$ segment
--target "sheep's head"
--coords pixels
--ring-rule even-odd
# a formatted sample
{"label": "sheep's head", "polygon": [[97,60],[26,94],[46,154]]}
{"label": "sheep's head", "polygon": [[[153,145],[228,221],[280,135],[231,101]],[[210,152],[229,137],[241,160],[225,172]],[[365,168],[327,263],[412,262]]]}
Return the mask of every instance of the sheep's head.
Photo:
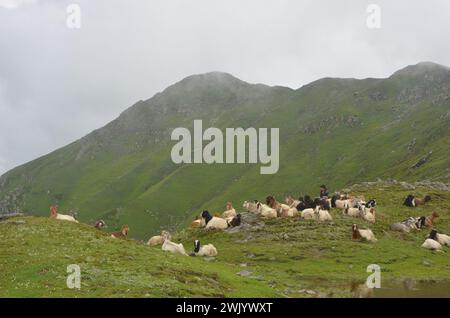
{"label": "sheep's head", "polygon": [[121,231],[124,236],[128,236],[127,235],[129,231],[129,227],[128,225],[124,225],[123,224],[122,229]]}
{"label": "sheep's head", "polygon": [[289,205],[290,205],[294,202],[294,198],[290,195],[286,197],[285,198],[285,202]]}
{"label": "sheep's head", "polygon": [[106,227],[106,223],[102,220],[98,220],[95,225],[95,227],[98,229],[102,229],[100,228]]}
{"label": "sheep's head", "polygon": [[431,216],[434,218],[438,218],[439,216],[439,214],[438,213],[434,211]]}
{"label": "sheep's head", "polygon": [[210,211],[204,210],[201,215],[203,219],[204,218],[209,217],[211,216],[209,212]]}
{"label": "sheep's head", "polygon": [[267,196],[266,199],[266,204],[270,206],[270,207],[274,207],[272,206],[275,200],[276,199],[272,196]]}
{"label": "sheep's head", "polygon": [[430,195],[426,195],[424,198],[424,201],[425,203],[431,201],[431,196]]}
{"label": "sheep's head", "polygon": [[52,218],[56,218],[57,214],[57,206],[51,206],[50,209],[50,217]]}
{"label": "sheep's head", "polygon": [[194,252],[197,253],[199,252],[200,248],[201,244],[200,246],[200,242],[199,240],[195,240],[194,243]]}
{"label": "sheep's head", "polygon": [[233,207],[231,202],[227,202],[226,207],[227,210],[231,210]]}
{"label": "sheep's head", "polygon": [[166,240],[166,239],[170,240],[171,238],[171,236],[169,232],[164,230],[161,232],[161,236]]}
{"label": "sheep's head", "polygon": [[202,217],[205,221],[205,226],[212,218],[212,217],[209,212],[209,211],[206,210],[202,212]]}
{"label": "sheep's head", "polygon": [[430,239],[437,240],[437,231],[434,229],[432,229],[428,237]]}
{"label": "sheep's head", "polygon": [[360,237],[360,235],[358,227],[356,224],[353,224],[352,227],[352,238],[355,239],[359,239]]}

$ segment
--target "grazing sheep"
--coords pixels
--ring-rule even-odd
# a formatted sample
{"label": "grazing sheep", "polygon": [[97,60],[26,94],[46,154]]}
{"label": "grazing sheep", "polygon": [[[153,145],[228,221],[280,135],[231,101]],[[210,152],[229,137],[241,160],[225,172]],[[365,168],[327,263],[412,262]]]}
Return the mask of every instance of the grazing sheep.
{"label": "grazing sheep", "polygon": [[55,206],[51,206],[50,209],[50,218],[55,219],[69,221],[77,223],[79,223],[73,216],[61,214],[57,213],[58,206],[57,205]]}
{"label": "grazing sheep", "polygon": [[235,217],[236,215],[236,211],[233,207],[231,202],[227,202],[226,209],[227,210],[223,212],[222,217],[225,218]]}
{"label": "grazing sheep", "polygon": [[437,240],[437,232],[436,230],[432,230],[429,235],[427,239],[424,242],[421,247],[424,248],[432,250],[442,250],[442,246]]}
{"label": "grazing sheep", "polygon": [[241,225],[241,214],[237,214],[236,216],[231,219],[231,221],[226,221],[228,222],[228,226],[231,227],[236,227]]}
{"label": "grazing sheep", "polygon": [[185,250],[183,244],[179,244],[169,241],[171,240],[165,239],[162,245],[162,250],[164,251],[168,251],[172,253],[181,255],[185,256],[189,256],[188,255]]}
{"label": "grazing sheep", "polygon": [[247,210],[247,211],[252,213],[256,213],[258,212],[257,203],[258,205],[258,200],[255,200],[251,201],[244,201],[243,206],[243,208]]}
{"label": "grazing sheep", "polygon": [[227,220],[224,219],[219,217],[214,217],[210,215],[209,211],[203,211],[202,213],[202,217],[204,220],[206,229],[226,229],[228,226]]}
{"label": "grazing sheep", "polygon": [[211,244],[209,244],[201,246],[199,240],[195,240],[194,243],[194,249],[193,253],[189,254],[191,256],[199,256],[214,257],[218,255],[217,249]]}
{"label": "grazing sheep", "polygon": [[257,204],[257,213],[266,218],[275,218],[278,216],[276,210],[264,204],[261,204],[259,201]]}
{"label": "grazing sheep", "polygon": [[123,225],[121,231],[115,232],[114,231],[111,235],[112,238],[126,238],[128,234],[129,230],[129,226],[127,225]]}
{"label": "grazing sheep", "polygon": [[166,239],[170,241],[171,240],[171,236],[169,232],[163,230],[161,233],[161,235],[154,236],[149,239],[146,245],[155,246],[163,244]]}
{"label": "grazing sheep", "polygon": [[355,240],[365,240],[375,242],[377,241],[373,233],[370,229],[364,229],[366,230],[361,229],[360,230],[356,224],[353,224],[352,229],[352,239]]}
{"label": "grazing sheep", "polygon": [[93,226],[99,230],[101,230],[103,228],[107,227],[105,222],[103,220],[100,220],[96,221],[95,225]]}

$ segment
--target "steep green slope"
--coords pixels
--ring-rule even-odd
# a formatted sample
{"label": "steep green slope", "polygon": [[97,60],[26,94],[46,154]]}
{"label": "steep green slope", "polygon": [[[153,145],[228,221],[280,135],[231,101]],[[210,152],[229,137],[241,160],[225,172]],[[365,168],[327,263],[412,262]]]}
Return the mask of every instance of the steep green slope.
{"label": "steep green slope", "polygon": [[[108,125],[59,150],[10,171],[0,178],[0,213],[20,210],[36,215],[48,215],[48,205],[58,202],[63,212],[76,211],[81,221],[92,222],[101,216],[114,228],[128,222],[133,229],[132,236],[143,238],[163,227],[175,227],[204,208],[221,212],[226,201],[232,200],[238,206],[244,200],[255,197],[262,198],[270,193],[280,197],[287,193],[295,194],[316,192],[319,184],[326,183],[332,190],[358,181],[392,178],[410,181],[423,180],[449,182],[450,174],[450,69],[431,63],[422,63],[403,69],[386,79],[321,79],[297,90],[248,84],[224,73],[210,73],[188,77],[148,100],[136,103]],[[280,127],[280,171],[274,175],[259,175],[259,165],[176,165],[171,162],[170,151],[175,142],[170,142],[170,134],[175,127],[186,127],[192,130],[194,119],[203,119],[203,127]],[[427,158],[425,164],[412,168],[421,158]]]}
{"label": "steep green slope", "polygon": [[[350,193],[378,199],[377,222],[374,226],[362,220],[343,216],[341,211],[332,209],[333,221],[326,223],[296,219],[263,220],[244,213],[244,225],[226,232],[184,229],[176,234],[172,240],[184,243],[187,251],[191,251],[194,238],[215,245],[219,254],[213,259],[172,255],[161,251],[160,247],[149,247],[138,241],[114,239],[90,226],[38,217],[22,217],[0,222],[1,255],[0,260],[0,297],[167,297],[347,297],[356,296],[352,287],[365,281],[369,274],[366,270],[369,263],[381,266],[381,290],[375,290],[375,296],[420,296],[449,297],[450,273],[449,247],[440,253],[420,248],[428,229],[407,234],[389,231],[389,225],[411,216],[429,215],[433,210],[442,215],[436,222],[436,228],[442,233],[450,233],[450,193],[445,191],[388,182],[351,186]],[[351,226],[354,222],[363,228],[371,228],[378,239],[375,244],[351,241]],[[402,198],[412,191],[418,196],[430,194],[433,200],[423,207],[413,209],[402,206]],[[69,264],[78,264],[81,269],[81,290],[68,289],[66,285],[67,274],[66,269]]]}

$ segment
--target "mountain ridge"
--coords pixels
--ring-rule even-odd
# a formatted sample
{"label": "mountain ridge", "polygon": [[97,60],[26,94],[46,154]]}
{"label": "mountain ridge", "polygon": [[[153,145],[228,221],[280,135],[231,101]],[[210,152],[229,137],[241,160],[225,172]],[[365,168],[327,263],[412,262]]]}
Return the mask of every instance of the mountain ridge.
{"label": "mountain ridge", "polygon": [[[251,196],[264,197],[269,193],[281,196],[287,193],[299,194],[312,191],[325,180],[334,189],[350,183],[392,177],[408,181],[415,181],[427,179],[449,183],[448,125],[450,104],[450,80],[448,68],[420,63],[400,73],[396,72],[386,79],[352,79],[324,78],[296,89],[247,83],[227,73],[215,72],[193,75],[185,78],[146,100],[137,102],[108,124],[57,150],[11,170],[0,177],[0,213],[17,210],[46,216],[49,204],[59,203],[63,210],[79,213],[81,219],[89,223],[98,218],[105,218],[117,228],[122,223],[129,223],[137,229],[138,236],[160,227],[177,226],[205,207],[219,212],[225,202],[232,200],[237,204]],[[280,127],[280,172],[274,176],[260,176],[256,165],[174,165],[170,159],[170,132],[177,127],[192,129],[193,119],[202,119],[204,127]],[[411,168],[431,151],[432,153],[422,166]]]}

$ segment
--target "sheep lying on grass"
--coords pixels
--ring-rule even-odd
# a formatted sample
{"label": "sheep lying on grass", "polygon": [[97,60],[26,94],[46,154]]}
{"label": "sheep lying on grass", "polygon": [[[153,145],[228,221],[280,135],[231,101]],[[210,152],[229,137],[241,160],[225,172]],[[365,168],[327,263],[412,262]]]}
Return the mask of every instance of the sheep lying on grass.
{"label": "sheep lying on grass", "polygon": [[115,232],[114,231],[111,235],[112,238],[126,238],[128,234],[129,230],[129,226],[127,225],[123,225],[121,231]]}
{"label": "sheep lying on grass", "polygon": [[271,208],[268,206],[259,202],[257,204],[257,214],[261,215],[262,217],[269,218],[277,218],[277,212],[275,209]]}
{"label": "sheep lying on grass", "polygon": [[227,219],[228,218],[232,218],[236,216],[237,215],[236,211],[233,207],[231,202],[227,202],[226,209],[227,210],[223,212],[222,217]]}
{"label": "sheep lying on grass", "polygon": [[352,229],[352,239],[355,240],[365,240],[373,242],[376,242],[377,240],[374,235],[372,231],[369,229],[364,229],[366,230],[361,229],[360,230],[356,224],[353,224]]}
{"label": "sheep lying on grass", "polygon": [[51,206],[50,209],[50,218],[55,219],[69,221],[77,223],[79,223],[74,217],[70,215],[66,215],[57,213],[58,206]]}
{"label": "sheep lying on grass", "polygon": [[219,217],[211,216],[210,212],[206,210],[202,212],[202,217],[204,221],[206,230],[207,229],[226,229],[228,226],[228,221],[224,219]]}
{"label": "sheep lying on grass", "polygon": [[436,233],[436,238],[438,242],[442,245],[450,246],[450,236],[445,234],[440,233]]}
{"label": "sheep lying on grass", "polygon": [[258,211],[258,207],[257,205],[259,201],[258,200],[254,200],[252,201],[244,201],[243,206],[243,208],[247,210],[249,212],[253,213],[257,213]]}
{"label": "sheep lying on grass", "polygon": [[442,245],[438,241],[437,234],[438,234],[436,230],[432,230],[429,235],[424,242],[421,247],[424,248],[432,250],[436,250],[438,251],[442,250]]}
{"label": "sheep lying on grass", "polygon": [[414,195],[409,194],[405,199],[403,204],[406,206],[411,207],[416,207],[424,205],[432,200],[430,195],[426,195],[423,199],[417,198],[416,199]]}
{"label": "sheep lying on grass", "polygon": [[201,246],[199,240],[195,240],[194,243],[194,252],[188,255],[193,256],[201,256],[214,257],[218,255],[217,249],[211,244],[209,244]]}
{"label": "sheep lying on grass", "polygon": [[185,256],[189,256],[188,255],[185,250],[183,244],[179,244],[169,241],[171,240],[166,239],[162,245],[162,250],[164,251],[168,251],[172,253],[181,255]]}
{"label": "sheep lying on grass", "polygon": [[161,235],[151,237],[146,244],[150,246],[155,246],[163,244],[166,239],[170,241],[171,240],[171,236],[169,232],[165,231],[163,231],[162,230]]}

